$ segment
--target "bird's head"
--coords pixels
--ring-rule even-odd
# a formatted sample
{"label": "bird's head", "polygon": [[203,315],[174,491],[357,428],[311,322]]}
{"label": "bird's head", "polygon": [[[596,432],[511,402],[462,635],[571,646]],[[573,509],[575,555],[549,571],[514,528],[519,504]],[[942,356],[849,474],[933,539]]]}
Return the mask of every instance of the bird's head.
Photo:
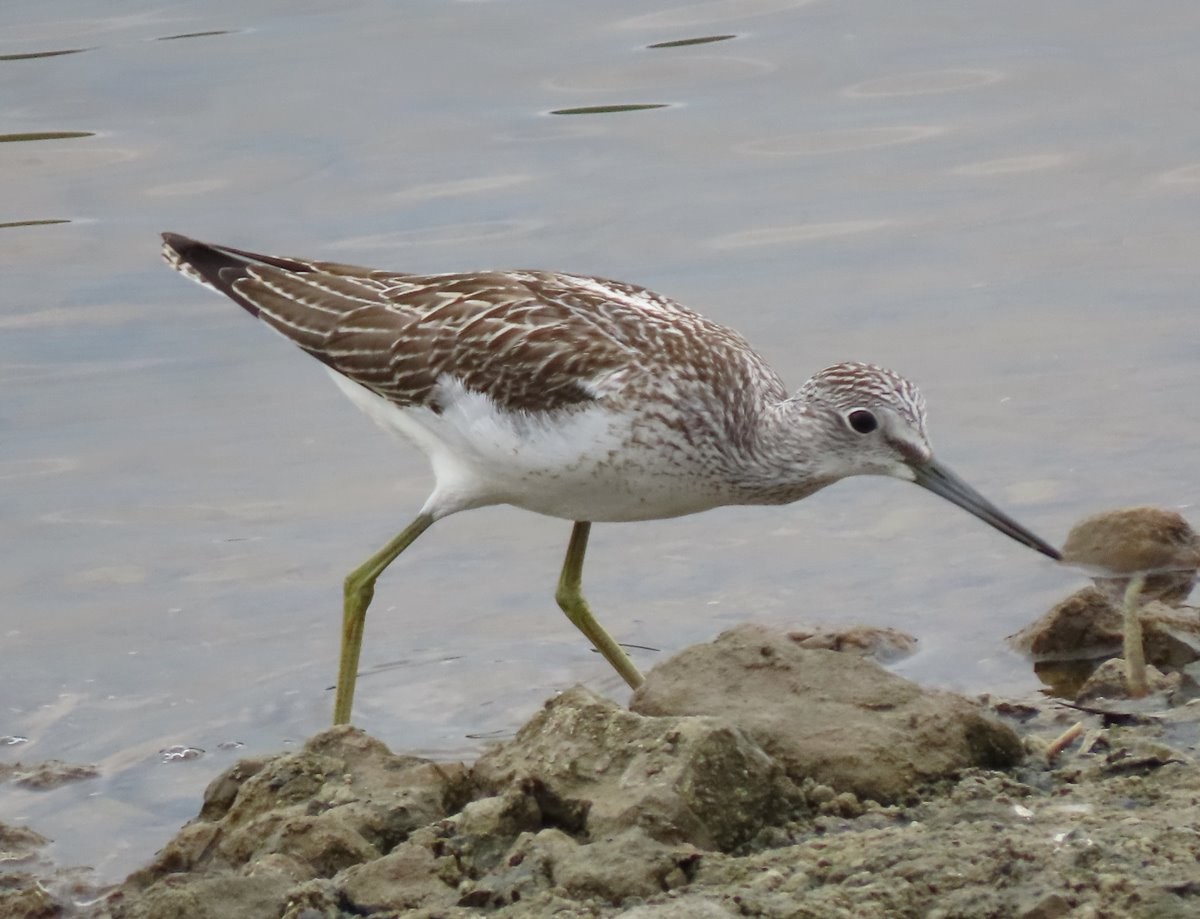
{"label": "bird's head", "polygon": [[1005,514],[935,458],[927,433],[925,400],[915,384],[894,372],[874,365],[859,363],[840,363],[824,369],[805,383],[796,397],[819,427],[824,443],[822,452],[827,458],[827,473],[833,478],[861,475],[884,475],[912,482],[954,503],[1019,542],[1057,561],[1060,552]]}

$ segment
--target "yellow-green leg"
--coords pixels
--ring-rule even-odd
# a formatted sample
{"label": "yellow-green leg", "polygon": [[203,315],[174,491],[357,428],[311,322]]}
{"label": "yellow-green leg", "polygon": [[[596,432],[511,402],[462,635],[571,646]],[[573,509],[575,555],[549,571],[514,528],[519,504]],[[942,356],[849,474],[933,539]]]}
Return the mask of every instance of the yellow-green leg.
{"label": "yellow-green leg", "polygon": [[595,619],[581,591],[582,570],[590,529],[590,522],[576,522],[573,528],[556,592],[557,603],[571,621],[587,638],[632,688],[636,689],[643,683],[643,677],[624,651]]}
{"label": "yellow-green leg", "polygon": [[1144,574],[1139,573],[1132,576],[1124,594],[1123,625],[1123,651],[1125,666],[1127,688],[1132,697],[1142,697],[1148,692],[1143,637],[1138,608],[1139,595],[1143,587],[1145,578]]}
{"label": "yellow-green leg", "polygon": [[333,718],[333,724],[349,723],[358,669],[366,612],[374,593],[375,581],[386,568],[434,522],[432,515],[422,514],[417,517],[398,535],[347,576],[344,583],[344,605],[341,648]]}

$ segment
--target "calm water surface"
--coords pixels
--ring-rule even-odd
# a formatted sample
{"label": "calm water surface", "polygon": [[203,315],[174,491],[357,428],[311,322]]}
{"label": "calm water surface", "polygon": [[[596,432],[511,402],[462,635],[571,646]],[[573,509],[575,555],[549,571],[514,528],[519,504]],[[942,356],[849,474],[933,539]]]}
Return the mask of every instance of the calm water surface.
{"label": "calm water surface", "polygon": [[[345,404],[317,365],[216,297],[183,282],[158,261],[157,233],[164,228],[247,247],[421,271],[528,265],[642,281],[742,330],[796,387],[814,370],[849,357],[892,365],[924,385],[941,458],[1052,541],[1086,512],[1140,502],[1191,509],[1197,500],[1196,222],[1200,209],[1200,6],[1181,0],[1143,9],[1113,2],[1011,3],[980,10],[953,3],[710,1],[674,7],[636,2],[378,2],[106,3],[6,1],[0,16],[0,262],[0,503],[0,733],[29,739],[0,751],[3,760],[97,762],[103,777],[40,795],[0,785],[0,817],[55,837],[55,858],[115,878],[147,858],[196,808],[204,784],[241,754],[285,748],[326,725],[332,701],[342,576],[410,519],[431,485],[423,461]],[[1036,680],[1002,641],[1078,581],[935,498],[896,481],[856,480],[787,509],[729,509],[690,519],[595,529],[587,573],[588,595],[618,639],[672,651],[748,618],[783,624],[872,622],[915,632],[923,649],[899,669],[924,682],[970,691],[1027,691]],[[400,749],[458,758],[514,727],[553,692],[578,681],[623,698],[623,688],[557,611],[551,594],[570,525],[498,507],[443,521],[382,580],[368,628],[355,720]],[[200,759],[162,765],[157,751],[176,743],[207,750]],[[710,35],[723,41],[650,47]]]}

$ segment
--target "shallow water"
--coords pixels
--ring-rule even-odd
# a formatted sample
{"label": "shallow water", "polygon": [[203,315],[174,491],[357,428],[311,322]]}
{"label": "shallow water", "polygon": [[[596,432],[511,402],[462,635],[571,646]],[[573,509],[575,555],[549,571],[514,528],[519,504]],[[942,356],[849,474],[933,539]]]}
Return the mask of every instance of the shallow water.
{"label": "shallow water", "polygon": [[[681,6],[412,2],[279,2],[145,4],[11,3],[0,8],[0,68],[5,84],[0,150],[0,349],[2,650],[0,732],[30,739],[0,751],[4,759],[98,762],[103,778],[38,794],[0,785],[0,820],[27,823],[56,838],[55,857],[117,877],[146,858],[195,808],[204,784],[238,756],[294,744],[326,723],[332,701],[342,575],[407,522],[430,486],[422,458],[377,431],[338,395],[317,365],[159,262],[157,233],[164,228],[251,248],[422,271],[539,265],[643,282],[741,330],[795,383],[834,360],[865,359],[895,367],[923,384],[941,459],[1040,534],[1058,542],[1077,518],[1107,507],[1152,502],[1194,515],[1197,353],[1193,250],[1200,181],[1200,122],[1193,118],[1200,8],[1178,0],[1148,16],[1119,3],[1011,4],[984,13],[941,2],[913,10],[884,2],[709,2]],[[1030,689],[1036,678],[1002,640],[1081,582],[931,496],[897,482],[855,480],[785,509],[728,509],[684,520],[595,528],[585,583],[596,611],[618,639],[671,651],[750,618],[780,623],[869,622],[915,632],[923,650],[897,668],[916,679],[969,691]],[[462,757],[517,724],[549,694],[576,681],[622,696],[622,687],[558,612],[551,598],[569,524],[496,508],[441,521],[381,582],[368,628],[355,720],[400,749]],[[207,750],[205,757],[160,764],[158,751],[178,743]],[[655,48],[648,45],[719,34],[725,41]],[[635,652],[644,668],[662,655]]]}

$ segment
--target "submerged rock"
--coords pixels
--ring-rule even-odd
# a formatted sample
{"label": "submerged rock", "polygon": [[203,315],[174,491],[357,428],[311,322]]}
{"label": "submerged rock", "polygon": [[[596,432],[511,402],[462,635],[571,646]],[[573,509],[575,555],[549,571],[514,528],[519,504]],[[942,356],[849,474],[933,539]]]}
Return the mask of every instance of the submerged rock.
{"label": "submerged rock", "polygon": [[[1037,662],[1099,660],[1120,653],[1122,645],[1123,613],[1102,589],[1093,586],[1084,588],[1061,601],[1037,620],[1007,639],[1011,646]],[[1200,612],[1190,607],[1171,607],[1159,601],[1150,601],[1139,609],[1147,662],[1162,668],[1180,668],[1200,658]]]}
{"label": "submerged rock", "polygon": [[102,891],[86,869],[58,869],[45,855],[44,850],[53,841],[29,828],[0,822],[0,916],[4,919],[49,919],[74,915],[73,903],[96,902],[109,888]]}
{"label": "submerged rock", "polygon": [[[1112,658],[1103,662],[1092,672],[1076,694],[1075,699],[1076,703],[1090,703],[1104,699],[1111,700],[1126,699],[1131,695],[1123,660]],[[1170,695],[1178,691],[1182,682],[1182,675],[1177,672],[1166,674],[1151,664],[1146,670],[1148,693]]]}
{"label": "submerged rock", "polygon": [[73,764],[55,760],[49,760],[35,764],[23,765],[19,762],[0,766],[0,779],[8,779],[18,786],[36,791],[52,790],[67,784],[98,777],[100,773],[96,766],[88,764]]}

